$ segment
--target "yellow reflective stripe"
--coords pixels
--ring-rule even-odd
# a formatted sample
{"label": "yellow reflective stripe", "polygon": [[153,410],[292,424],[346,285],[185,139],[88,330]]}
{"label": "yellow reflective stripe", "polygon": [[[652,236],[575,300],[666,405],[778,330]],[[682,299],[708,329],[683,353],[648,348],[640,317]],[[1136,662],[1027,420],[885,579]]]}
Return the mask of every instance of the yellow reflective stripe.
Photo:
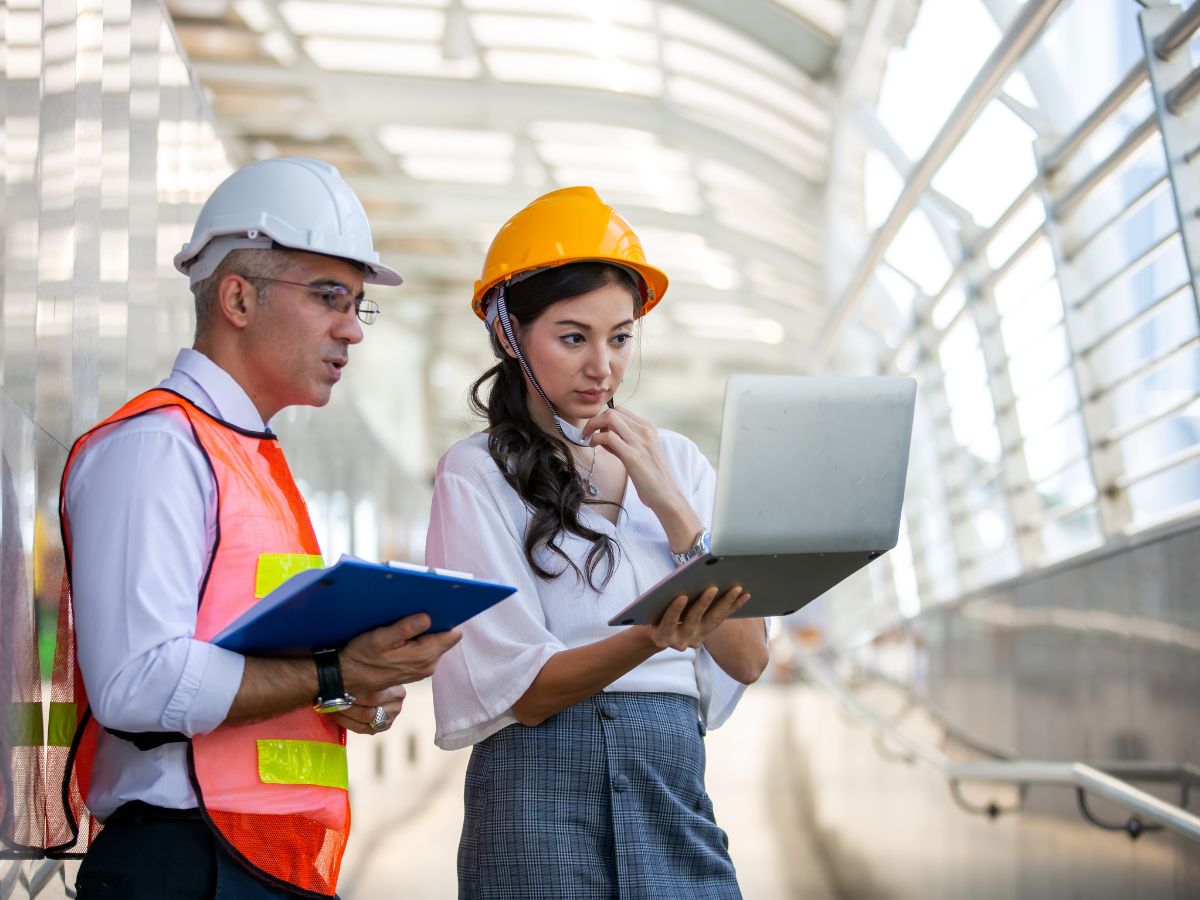
{"label": "yellow reflective stripe", "polygon": [[348,767],[346,749],[342,744],[329,742],[296,740],[260,739],[257,742],[260,780],[265,783],[314,785],[348,790]]}
{"label": "yellow reflective stripe", "polygon": [[323,567],[323,559],[320,555],[297,554],[261,554],[257,562],[254,597],[258,599],[263,597],[296,574],[311,569]]}
{"label": "yellow reflective stripe", "polygon": [[40,702],[9,702],[4,704],[3,719],[4,737],[7,747],[27,746],[41,746],[43,742],[42,706]]}
{"label": "yellow reflective stripe", "polygon": [[48,740],[46,745],[53,746],[70,747],[73,741],[77,726],[78,715],[77,704],[65,702],[51,702],[49,712]]}

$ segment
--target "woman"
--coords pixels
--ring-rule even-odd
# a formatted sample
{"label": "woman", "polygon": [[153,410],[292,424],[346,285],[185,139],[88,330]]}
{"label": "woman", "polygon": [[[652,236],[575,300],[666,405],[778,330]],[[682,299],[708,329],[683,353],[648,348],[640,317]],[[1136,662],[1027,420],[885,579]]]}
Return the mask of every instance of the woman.
{"label": "woman", "polygon": [[427,562],[514,585],[518,593],[463,626],[463,641],[442,659],[434,678],[438,746],[449,749],[475,744],[467,773],[465,818],[458,860],[460,898],[740,897],[724,833],[716,825],[704,785],[703,732],[726,720],[744,688],[761,674],[768,657],[762,620],[728,620],[750,597],[740,590],[676,598],[657,625],[611,628],[606,621],[680,563],[705,551],[715,483],[712,468],[691,442],[610,403],[631,359],[634,321],[662,299],[667,276],[646,263],[640,243],[628,225],[589,188],[568,188],[541,197],[506,223],[490,248],[473,302],[500,361],[473,385],[471,400],[490,428],[454,445],[439,462],[427,546]]}

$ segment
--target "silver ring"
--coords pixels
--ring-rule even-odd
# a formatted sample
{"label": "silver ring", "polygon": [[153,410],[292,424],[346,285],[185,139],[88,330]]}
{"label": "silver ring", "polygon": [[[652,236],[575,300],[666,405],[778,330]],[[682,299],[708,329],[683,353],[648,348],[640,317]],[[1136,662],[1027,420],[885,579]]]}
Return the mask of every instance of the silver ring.
{"label": "silver ring", "polygon": [[387,717],[383,706],[376,706],[372,718],[368,724],[368,726],[372,732],[377,732],[383,729],[387,722]]}

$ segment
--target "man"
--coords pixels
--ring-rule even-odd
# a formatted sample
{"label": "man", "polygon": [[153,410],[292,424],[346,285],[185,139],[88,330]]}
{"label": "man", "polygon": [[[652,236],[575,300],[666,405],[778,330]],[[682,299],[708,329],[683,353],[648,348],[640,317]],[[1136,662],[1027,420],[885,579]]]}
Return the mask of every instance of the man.
{"label": "man", "polygon": [[400,284],[399,274],[378,262],[363,207],[334,167],[308,158],[259,161],[234,173],[211,195],[175,264],[191,281],[197,320],[194,348],[181,350],[169,377],[78,439],[66,464],[60,506],[71,587],[78,666],[90,705],[81,713],[63,785],[73,829],[84,819],[80,799],[104,826],[78,872],[78,898],[333,896],[349,827],[344,729],[368,734],[387,729],[401,709],[405,684],[431,675],[438,658],[459,640],[457,631],[425,635],[429,617],[420,614],[359,636],[340,651],[297,660],[244,657],[210,644],[210,639],[289,574],[322,563],[307,512],[268,421],[291,405],[323,406],[378,307],[363,296],[363,284]]}

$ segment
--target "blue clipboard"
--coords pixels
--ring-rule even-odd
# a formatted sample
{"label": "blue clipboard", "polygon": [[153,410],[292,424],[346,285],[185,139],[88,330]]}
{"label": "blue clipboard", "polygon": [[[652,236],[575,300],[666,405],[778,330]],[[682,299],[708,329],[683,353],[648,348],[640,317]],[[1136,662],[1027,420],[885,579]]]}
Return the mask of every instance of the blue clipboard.
{"label": "blue clipboard", "polygon": [[282,655],[341,646],[356,635],[416,613],[427,613],[431,619],[430,632],[446,631],[498,603],[517,590],[510,586],[427,571],[393,567],[344,557],[331,567],[300,572],[269,593],[213,639],[215,645],[247,655]]}

